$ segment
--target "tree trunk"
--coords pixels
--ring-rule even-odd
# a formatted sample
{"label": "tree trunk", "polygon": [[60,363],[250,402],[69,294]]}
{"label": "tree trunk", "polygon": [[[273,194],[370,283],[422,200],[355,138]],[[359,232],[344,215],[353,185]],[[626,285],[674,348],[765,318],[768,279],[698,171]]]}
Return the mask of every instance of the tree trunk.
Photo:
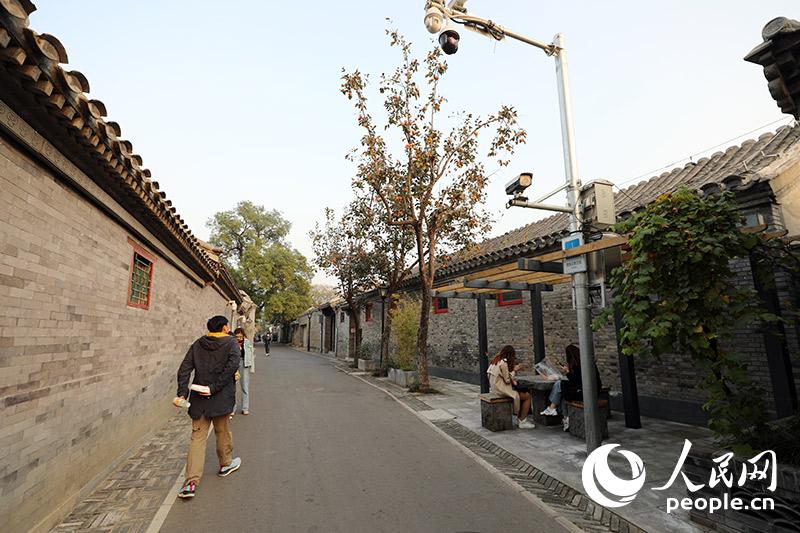
{"label": "tree trunk", "polygon": [[[350,324],[354,327],[353,340],[354,344],[353,355],[353,363],[354,367],[358,366],[359,353],[360,347],[360,341],[358,333],[360,328],[360,323],[359,310],[354,310],[351,306],[350,311]],[[349,337],[349,331],[348,334]]]}
{"label": "tree trunk", "polygon": [[[382,356],[381,375],[385,375],[388,373],[389,357],[389,346],[391,334],[392,319],[391,306],[390,302],[388,312],[384,309],[385,316],[384,317],[384,329],[382,337]],[[392,302],[392,293],[390,292],[385,301]]]}
{"label": "tree trunk", "polygon": [[430,312],[432,304],[431,291],[426,279],[422,284],[421,306],[420,313],[420,321],[418,333],[418,344],[417,348],[418,356],[417,364],[419,376],[419,388],[421,392],[426,392],[430,389],[429,380],[427,354],[427,342]]}

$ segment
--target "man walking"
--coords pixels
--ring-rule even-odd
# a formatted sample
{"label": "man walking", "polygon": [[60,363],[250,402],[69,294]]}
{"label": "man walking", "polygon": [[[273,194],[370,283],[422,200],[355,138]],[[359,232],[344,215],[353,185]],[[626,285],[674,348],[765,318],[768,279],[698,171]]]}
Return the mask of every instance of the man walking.
{"label": "man walking", "polygon": [[197,392],[192,395],[188,413],[192,420],[192,431],[187,460],[185,482],[178,495],[181,499],[194,497],[197,484],[202,477],[209,426],[213,424],[216,442],[216,450],[220,466],[218,475],[224,477],[238,469],[242,463],[239,457],[232,457],[233,441],[229,425],[229,416],[235,406],[235,385],[234,376],[239,366],[240,350],[235,338],[229,335],[228,319],[223,316],[215,316],[207,321],[208,334],[195,341],[189,349],[178,371],[177,378],[178,387],[176,403],[189,397],[189,377],[194,370],[194,379],[191,388]]}

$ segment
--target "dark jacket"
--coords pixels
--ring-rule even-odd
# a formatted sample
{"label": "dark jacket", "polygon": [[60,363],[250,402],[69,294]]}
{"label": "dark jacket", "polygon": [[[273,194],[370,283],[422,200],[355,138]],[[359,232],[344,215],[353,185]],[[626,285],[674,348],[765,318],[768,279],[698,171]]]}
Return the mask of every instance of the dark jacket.
{"label": "dark jacket", "polygon": [[189,381],[191,373],[194,369],[194,384],[210,386],[211,396],[203,396],[193,390],[190,399],[189,415],[193,420],[203,416],[211,418],[231,414],[235,406],[235,383],[234,376],[239,367],[240,349],[235,337],[226,335],[221,337],[203,336],[193,343],[186,354],[177,374],[178,391],[177,395],[186,398],[189,393]]}
{"label": "dark jacket", "polygon": [[[568,371],[567,377],[568,381],[563,388],[563,396],[566,401],[583,401],[582,379],[581,368]],[[595,365],[596,388],[598,396],[602,385],[602,384],[597,366]]]}

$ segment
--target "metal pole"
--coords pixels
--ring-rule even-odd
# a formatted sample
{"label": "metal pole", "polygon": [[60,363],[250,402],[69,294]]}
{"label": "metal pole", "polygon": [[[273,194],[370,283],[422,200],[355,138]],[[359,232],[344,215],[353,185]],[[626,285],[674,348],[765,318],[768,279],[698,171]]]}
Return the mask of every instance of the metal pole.
{"label": "metal pole", "polygon": [[626,427],[636,429],[642,428],[641,423],[637,386],[634,363],[633,357],[624,355],[620,343],[622,323],[622,318],[620,306],[615,304],[614,309],[615,335],[618,354],[620,379],[622,391],[625,422]]}
{"label": "metal pole", "polygon": [[478,295],[477,302],[478,338],[478,352],[481,392],[482,393],[488,393],[490,388],[487,372],[488,368],[488,338],[486,316],[486,299],[484,295]]}
{"label": "metal pole", "polygon": [[381,320],[381,341],[379,363],[379,368],[381,369],[383,368],[382,363],[384,349],[385,335],[384,337],[385,325],[385,303],[386,299],[384,296],[382,299],[382,306],[381,311],[382,309]]}
{"label": "metal pole", "polygon": [[[595,360],[588,291],[588,273],[583,272],[573,274],[573,287],[575,294],[579,343],[581,357],[582,381],[587,453],[592,453],[601,443],[600,424],[597,405],[597,391],[595,371]],[[581,210],[578,202],[580,183],[578,172],[574,135],[568,69],[564,36],[558,33],[554,39],[556,67],[559,95],[559,104],[561,115],[562,141],[567,185],[567,196],[568,204],[571,209],[569,228],[571,233],[580,231]]]}
{"label": "metal pole", "polygon": [[544,329],[542,303],[542,289],[541,284],[536,284],[534,289],[530,291],[532,315],[532,325],[534,356],[534,361],[537,363],[542,361],[545,357],[545,348]]}

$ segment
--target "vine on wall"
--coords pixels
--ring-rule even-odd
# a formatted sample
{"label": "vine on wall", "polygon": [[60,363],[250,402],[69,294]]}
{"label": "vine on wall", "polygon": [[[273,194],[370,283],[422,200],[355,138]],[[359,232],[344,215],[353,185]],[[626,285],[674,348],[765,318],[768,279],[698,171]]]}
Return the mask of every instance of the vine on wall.
{"label": "vine on wall", "polygon": [[[742,218],[730,192],[703,198],[687,188],[663,195],[645,209],[615,226],[613,231],[629,235],[630,258],[612,272],[611,283],[615,290],[613,302],[621,311],[620,343],[624,354],[659,358],[663,354],[677,350],[691,356],[701,373],[701,385],[709,396],[704,408],[709,414],[709,427],[718,437],[741,449],[746,449],[749,436],[764,428],[765,420],[764,394],[750,379],[745,358],[731,344],[733,332],[756,322],[775,324],[781,318],[766,312],[753,288],[737,286],[731,264],[732,259],[754,257],[761,270],[771,272],[777,267],[800,273],[798,257],[779,237],[741,231]],[[595,329],[601,327],[614,311],[610,306],[594,323]]]}

